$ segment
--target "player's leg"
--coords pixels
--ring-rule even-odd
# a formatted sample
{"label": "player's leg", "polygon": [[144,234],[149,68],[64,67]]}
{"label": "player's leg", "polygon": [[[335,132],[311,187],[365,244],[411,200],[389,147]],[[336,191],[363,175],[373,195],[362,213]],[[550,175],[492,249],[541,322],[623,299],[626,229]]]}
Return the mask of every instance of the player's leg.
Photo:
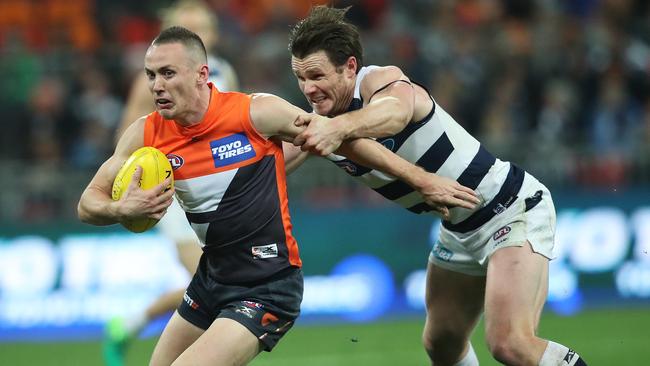
{"label": "player's leg", "polygon": [[436,265],[430,261],[427,270],[426,303],[427,314],[423,337],[424,346],[434,366],[455,365],[470,366],[479,365],[469,341],[471,334],[479,319],[483,309],[485,282],[485,276],[475,276],[448,270]]}
{"label": "player's leg", "polygon": [[181,240],[180,239],[176,241],[176,246],[178,257],[180,261],[191,276],[193,276],[196,271],[199,261],[200,257],[203,252],[193,232],[192,231],[193,238],[188,238]]}
{"label": "player's leg", "polygon": [[[162,294],[157,298],[145,309],[140,326],[137,330],[138,333],[147,323],[157,318],[168,314],[176,309],[181,303],[185,292],[185,288],[180,288]],[[194,239],[189,241],[177,242],[176,246],[178,253],[179,259],[190,275],[193,276],[197,269],[202,251]],[[135,323],[137,322],[137,317]]]}
{"label": "player's leg", "polygon": [[[119,366],[123,364],[124,355],[131,340],[137,337],[144,327],[156,318],[166,315],[175,310],[181,303],[185,289],[179,288],[162,294],[146,307],[126,317],[115,317],[108,322],[105,330],[104,351],[105,362],[110,366]],[[184,212],[175,199],[156,227],[162,235],[174,242],[179,260],[191,276],[195,273],[202,253],[197,237],[188,223]]]}
{"label": "player's leg", "polygon": [[150,366],[166,366],[170,365],[206,331],[192,324],[175,312],[167,324],[156,345],[150,361]]}
{"label": "player's leg", "polygon": [[539,254],[534,253],[527,242],[524,246],[503,248],[494,253],[489,260],[486,290],[485,313],[486,339],[491,353],[498,361],[510,365],[537,365],[546,346],[546,342],[535,335],[547,291],[548,259]]}
{"label": "player's leg", "polygon": [[[220,298],[237,296],[239,299],[230,302],[219,310],[218,318],[206,327],[207,331],[176,360],[175,365],[245,365],[263,350],[270,352],[284,335],[290,330],[299,314],[303,290],[303,278],[301,269],[290,268],[259,284],[251,287],[233,286],[224,286],[214,290],[221,291]],[[200,314],[201,304],[193,308],[185,301],[179,310],[187,319]],[[204,324],[200,317],[194,319],[199,324]],[[191,295],[190,299],[199,298]]]}
{"label": "player's leg", "polygon": [[565,346],[537,337],[537,328],[548,291],[548,270],[554,242],[555,222],[555,212],[550,194],[547,189],[527,176],[524,186],[528,185],[527,191],[532,193],[534,188],[542,188],[526,199],[518,201],[523,212],[514,216],[514,220],[494,233],[487,246],[493,251],[488,260],[485,312],[486,338],[491,354],[498,360],[508,365],[573,366],[585,365],[584,361],[574,352]]}
{"label": "player's leg", "polygon": [[231,366],[245,365],[251,361],[264,348],[256,336],[243,325],[233,319],[225,318],[217,318],[209,328],[174,361],[173,365],[177,366],[190,365],[213,365],[217,366],[226,365]]}
{"label": "player's leg", "polygon": [[499,250],[492,255],[488,267],[485,310],[486,336],[489,349],[496,360],[508,365],[554,366],[569,365],[585,365],[584,361],[574,352],[565,346],[539,338],[536,334],[541,313],[547,296],[548,286],[548,259],[532,250],[530,243],[526,242],[522,247],[507,247]]}

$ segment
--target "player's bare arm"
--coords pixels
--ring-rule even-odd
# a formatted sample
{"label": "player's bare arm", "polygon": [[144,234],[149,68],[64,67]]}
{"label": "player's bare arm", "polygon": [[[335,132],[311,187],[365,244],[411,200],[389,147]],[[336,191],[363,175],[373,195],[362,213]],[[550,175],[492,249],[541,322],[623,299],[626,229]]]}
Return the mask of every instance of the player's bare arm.
{"label": "player's bare arm", "polygon": [[285,171],[287,175],[291,174],[296,169],[305,162],[310,155],[308,152],[303,152],[300,148],[295,146],[291,143],[282,141],[284,159]]}
{"label": "player's bare arm", "polygon": [[[448,207],[461,207],[472,209],[479,201],[474,191],[461,185],[453,180],[444,178],[428,172],[421,168],[414,165],[390,151],[382,145],[371,139],[352,139],[344,142],[337,152],[365,166],[399,178],[419,191],[425,198],[425,202],[441,213],[443,217],[449,216]],[[293,122],[303,111],[299,108],[294,106],[280,98],[269,94],[255,94],[251,102],[251,118],[254,125],[264,137],[277,136],[289,142],[303,130],[305,126],[296,126]]]}
{"label": "player's bare arm", "polygon": [[307,129],[297,137],[294,143],[301,146],[304,151],[308,151],[323,156],[327,155],[336,150],[343,140],[362,137],[383,137],[393,135],[402,130],[413,119],[415,111],[416,91],[408,79],[399,68],[392,66],[387,66],[374,69],[364,78],[361,84],[361,94],[367,105],[361,109],[339,115],[331,119],[313,114],[302,114],[296,122],[297,125],[308,125]]}
{"label": "player's bare arm", "polygon": [[144,217],[159,219],[163,216],[167,207],[172,203],[173,189],[165,191],[170,183],[169,178],[151,190],[141,190],[138,185],[143,169],[138,169],[134,175],[131,183],[119,201],[113,201],[111,195],[112,184],[119,170],[123,164],[134,151],[143,146],[144,124],[145,119],[141,118],[129,126],[118,143],[114,153],[99,169],[82,194],[78,206],[78,215],[81,221],[95,225],[108,225],[118,223],[128,218],[135,219]]}
{"label": "player's bare arm", "polygon": [[349,157],[359,164],[376,169],[395,177],[408,184],[421,194],[425,203],[434,209],[444,220],[449,218],[449,208],[458,207],[469,209],[473,209],[480,201],[474,191],[460,184],[454,180],[428,172],[422,168],[414,165],[387,149],[382,145],[370,139],[353,139],[347,141],[337,150],[337,154]]}

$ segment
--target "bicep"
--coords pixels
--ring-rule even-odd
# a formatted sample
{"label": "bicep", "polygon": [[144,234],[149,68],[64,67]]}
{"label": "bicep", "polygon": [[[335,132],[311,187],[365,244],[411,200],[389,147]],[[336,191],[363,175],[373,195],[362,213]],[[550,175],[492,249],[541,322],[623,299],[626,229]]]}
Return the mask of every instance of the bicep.
{"label": "bicep", "polygon": [[361,93],[363,97],[369,104],[390,98],[395,99],[407,106],[413,107],[415,96],[414,88],[409,79],[398,67],[392,66],[385,66],[371,71],[363,80],[361,86]]}
{"label": "bicep", "polygon": [[412,84],[407,80],[395,80],[381,87],[372,94],[369,99],[369,104],[380,101],[384,98],[393,98],[398,100],[403,105],[412,109],[415,101],[415,92]]}
{"label": "bicep", "polygon": [[304,111],[281,98],[268,94],[258,94],[252,96],[250,111],[251,121],[256,129],[266,138],[277,137],[285,141],[290,141],[304,130],[303,126],[299,127],[294,125],[294,123],[300,114],[305,113]]}

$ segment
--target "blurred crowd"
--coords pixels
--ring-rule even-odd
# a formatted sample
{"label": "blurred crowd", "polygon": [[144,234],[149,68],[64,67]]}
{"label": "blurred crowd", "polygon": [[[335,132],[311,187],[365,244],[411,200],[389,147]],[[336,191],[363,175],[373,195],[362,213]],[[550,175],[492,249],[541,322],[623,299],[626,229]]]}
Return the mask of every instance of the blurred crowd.
{"label": "blurred crowd", "polygon": [[[289,28],[315,4],[353,5],[348,15],[361,28],[367,64],[393,64],[401,67],[412,79],[428,87],[436,101],[498,156],[519,163],[552,187],[597,187],[616,190],[650,183],[650,3],[644,0],[392,0],[322,1],[296,0],[205,0],[219,18],[218,53],[235,67],[243,92],[263,91],[279,95],[302,107],[307,108],[290,68],[290,56],[287,50]],[[22,190],[22,199],[11,198],[5,189],[0,209],[22,207],[20,215],[46,218],[61,214],[57,208],[82,190],[67,172],[80,174],[79,182],[83,182],[111,152],[115,133],[133,77],[142,71],[144,51],[160,28],[160,11],[174,3],[169,0],[1,0],[0,13],[0,107],[4,114],[0,139],[0,184]],[[60,189],[68,189],[69,196],[61,196]],[[315,178],[319,184],[327,184],[327,179]]]}

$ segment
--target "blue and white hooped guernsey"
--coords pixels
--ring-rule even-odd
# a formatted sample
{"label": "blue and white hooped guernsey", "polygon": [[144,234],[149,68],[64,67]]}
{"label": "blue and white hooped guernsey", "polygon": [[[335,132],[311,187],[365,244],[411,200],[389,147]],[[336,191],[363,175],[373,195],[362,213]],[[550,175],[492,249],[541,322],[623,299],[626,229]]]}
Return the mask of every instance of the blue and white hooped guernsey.
{"label": "blue and white hooped guernsey", "polygon": [[[456,180],[461,184],[476,191],[482,203],[473,210],[458,208],[450,209],[451,219],[442,223],[444,227],[454,232],[465,233],[475,230],[511,205],[516,199],[524,178],[525,172],[513,164],[497,159],[438,105],[433,100],[433,109],[423,120],[411,123],[397,135],[376,139],[384,146],[408,161],[436,174]],[[414,213],[427,213],[432,209],[423,202],[419,193],[407,184],[381,172],[367,168],[341,156],[332,154],[327,158],[377,192]],[[361,69],[357,76],[353,100],[348,110],[356,110],[363,107],[363,101],[360,94],[360,84],[369,71],[378,66],[368,66]]]}

